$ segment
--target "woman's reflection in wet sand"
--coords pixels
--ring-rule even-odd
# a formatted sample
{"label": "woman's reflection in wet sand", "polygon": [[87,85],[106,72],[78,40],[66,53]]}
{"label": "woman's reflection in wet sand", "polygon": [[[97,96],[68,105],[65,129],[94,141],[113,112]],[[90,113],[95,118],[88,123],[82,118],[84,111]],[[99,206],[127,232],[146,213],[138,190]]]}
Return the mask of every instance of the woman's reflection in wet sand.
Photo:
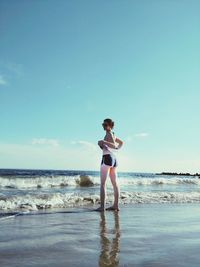
{"label": "woman's reflection in wet sand", "polygon": [[119,262],[120,241],[120,233],[119,216],[119,212],[115,211],[113,211],[114,221],[114,227],[109,229],[108,228],[107,229],[105,212],[101,212],[100,214],[101,218],[100,225],[100,232],[101,252],[99,258],[99,266],[102,267],[111,267],[118,266]]}

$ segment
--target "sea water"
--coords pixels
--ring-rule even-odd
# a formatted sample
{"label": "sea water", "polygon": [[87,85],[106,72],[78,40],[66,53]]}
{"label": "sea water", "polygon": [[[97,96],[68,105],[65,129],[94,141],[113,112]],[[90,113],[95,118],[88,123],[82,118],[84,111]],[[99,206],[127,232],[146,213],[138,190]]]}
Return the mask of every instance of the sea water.
{"label": "sea water", "polygon": [[[100,176],[100,172],[90,171],[56,170],[36,170],[0,169],[0,216],[4,216],[5,213],[22,211],[24,212],[58,208],[77,207],[91,205],[98,206],[99,202]],[[198,176],[170,176],[151,173],[135,173],[126,172],[118,174],[118,181],[120,188],[120,204],[151,203],[160,203],[164,204],[175,203],[200,203],[200,180]],[[107,183],[107,203],[111,203],[113,199],[113,191],[111,183],[108,176]]]}

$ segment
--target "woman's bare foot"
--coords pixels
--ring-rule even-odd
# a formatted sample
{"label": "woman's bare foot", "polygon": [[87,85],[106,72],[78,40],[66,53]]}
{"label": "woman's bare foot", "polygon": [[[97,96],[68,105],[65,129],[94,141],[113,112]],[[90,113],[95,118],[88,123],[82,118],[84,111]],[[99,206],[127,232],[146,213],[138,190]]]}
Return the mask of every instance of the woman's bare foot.
{"label": "woman's bare foot", "polygon": [[106,209],[106,210],[111,211],[119,211],[120,210],[119,207],[111,206],[107,208]]}
{"label": "woman's bare foot", "polygon": [[99,208],[95,209],[95,211],[97,211],[101,212],[105,211],[105,208],[100,206]]}

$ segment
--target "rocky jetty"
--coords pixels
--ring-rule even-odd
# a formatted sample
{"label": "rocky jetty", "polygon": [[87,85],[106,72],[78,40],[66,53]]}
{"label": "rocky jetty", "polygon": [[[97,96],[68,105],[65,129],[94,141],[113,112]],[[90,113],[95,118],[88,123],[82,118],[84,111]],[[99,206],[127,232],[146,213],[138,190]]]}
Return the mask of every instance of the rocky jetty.
{"label": "rocky jetty", "polygon": [[162,172],[160,173],[155,174],[158,175],[165,175],[170,176],[168,175],[173,176],[188,176],[199,177],[200,179],[200,173],[190,174],[192,173],[184,173],[170,172]]}

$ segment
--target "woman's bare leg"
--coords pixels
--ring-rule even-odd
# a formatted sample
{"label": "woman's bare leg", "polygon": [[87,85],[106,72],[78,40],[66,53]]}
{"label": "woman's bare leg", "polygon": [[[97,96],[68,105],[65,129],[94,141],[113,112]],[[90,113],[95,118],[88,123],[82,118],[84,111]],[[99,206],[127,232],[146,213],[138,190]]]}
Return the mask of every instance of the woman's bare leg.
{"label": "woman's bare leg", "polygon": [[101,164],[100,174],[101,178],[100,193],[100,207],[96,210],[101,211],[105,210],[105,206],[106,190],[106,181],[110,167],[110,166],[103,164],[102,166]]}
{"label": "woman's bare leg", "polygon": [[112,167],[111,169],[110,167],[110,176],[111,182],[113,186],[114,192],[114,202],[113,206],[110,207],[106,210],[119,210],[119,187],[117,181],[117,172],[116,167]]}

